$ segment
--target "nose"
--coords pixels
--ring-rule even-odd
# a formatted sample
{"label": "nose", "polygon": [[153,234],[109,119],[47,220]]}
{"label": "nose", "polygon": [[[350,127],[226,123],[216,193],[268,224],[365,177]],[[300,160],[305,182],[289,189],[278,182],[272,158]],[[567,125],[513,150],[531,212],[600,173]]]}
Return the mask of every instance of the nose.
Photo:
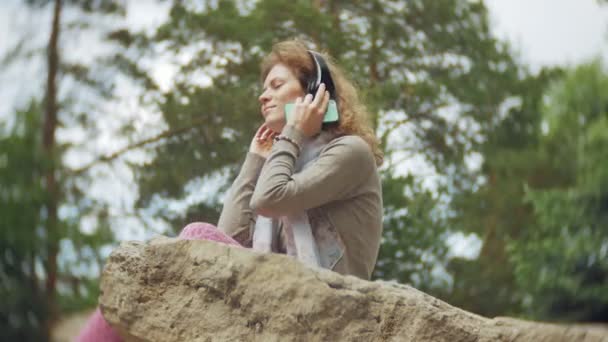
{"label": "nose", "polygon": [[264,104],[270,101],[271,97],[270,96],[269,91],[267,88],[259,97],[258,99],[261,104]]}

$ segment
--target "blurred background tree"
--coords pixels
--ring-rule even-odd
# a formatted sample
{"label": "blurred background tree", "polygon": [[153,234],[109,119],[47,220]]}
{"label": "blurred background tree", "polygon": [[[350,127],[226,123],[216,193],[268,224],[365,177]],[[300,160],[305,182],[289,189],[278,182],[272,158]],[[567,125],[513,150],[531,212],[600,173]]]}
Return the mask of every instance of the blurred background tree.
{"label": "blurred background tree", "polygon": [[[606,290],[608,241],[606,225],[608,172],[605,161],[608,104],[606,68],[597,60],[575,68],[546,68],[531,72],[510,46],[492,34],[485,2],[460,0],[422,1],[373,0],[369,1],[159,1],[153,5],[168,8],[168,17],[154,29],[141,30],[119,20],[125,16],[130,3],[123,1],[25,1],[30,11],[44,10],[58,19],[49,29],[44,50],[25,39],[0,60],[4,65],[44,54],[47,65],[38,96],[0,123],[0,299],[0,327],[11,340],[44,340],[55,317],[96,304],[98,277],[105,257],[127,228],[116,216],[133,217],[129,224],[174,236],[189,221],[217,222],[224,193],[237,173],[253,134],[262,121],[257,100],[260,91],[259,62],[276,41],[297,37],[332,55],[358,85],[372,113],[371,120],[387,157],[383,166],[384,234],[374,278],[408,283],[454,305],[486,316],[509,315],[547,320],[608,321]],[[141,108],[158,114],[158,120],[148,120],[153,114],[114,113],[110,103],[124,92]],[[106,46],[103,53],[83,61],[78,48],[85,30]],[[455,236],[479,237],[481,249],[462,258],[453,254]],[[156,75],[159,59],[174,66],[171,85],[162,85]],[[134,192],[135,205],[121,203],[120,192]],[[121,148],[107,148],[109,138],[99,139],[107,130]],[[100,199],[90,190],[101,187],[108,195]],[[134,159],[134,150],[145,157]]]}
{"label": "blurred background tree", "polygon": [[[444,1],[440,3],[391,1],[345,2],[224,1],[201,4],[182,0],[171,5],[169,20],[150,35],[118,29],[112,36],[129,48],[137,48],[144,52],[161,50],[173,54],[175,60],[182,60],[173,88],[154,96],[170,131],[179,133],[154,146],[154,160],[137,171],[140,193],[139,206],[168,221],[176,232],[186,223],[195,220],[216,222],[221,206],[221,197],[213,196],[197,203],[189,200],[210,179],[220,183],[223,191],[234,177],[255,129],[261,122],[257,100],[260,91],[259,62],[276,41],[296,37],[311,42],[311,47],[329,52],[352,75],[370,104],[373,125],[382,141],[388,159],[383,171],[386,208],[385,240],[375,276],[414,284],[428,290],[432,283],[442,287],[446,281],[436,277],[446,257],[445,237],[449,233],[443,208],[448,205],[447,197],[472,181],[463,161],[467,153],[476,149],[495,120],[493,115],[519,84],[518,74],[522,70],[511,57],[508,46],[491,35],[484,3],[461,1]],[[434,192],[422,187],[420,180],[397,173],[402,162],[419,157],[438,181],[435,186],[442,189]],[[172,212],[166,204],[172,200],[188,203],[180,212]],[[124,55],[116,55],[117,59],[133,65],[137,62]],[[146,75],[138,69],[133,76]]]}
{"label": "blurred background tree", "polygon": [[[87,29],[91,18],[111,17],[124,14],[124,8],[120,1],[69,1],[27,0],[22,3],[33,11],[47,10],[52,14],[45,48],[23,40],[3,58],[3,68],[20,60],[29,60],[32,55],[43,55],[46,62],[45,74],[39,78],[42,101],[34,100],[24,109],[16,111],[10,120],[2,123],[0,135],[0,154],[2,177],[0,216],[2,236],[0,243],[2,247],[0,270],[0,290],[4,301],[1,310],[3,336],[11,340],[29,340],[44,341],[49,339],[51,327],[59,314],[93,306],[99,293],[97,275],[90,272],[78,272],[78,268],[101,268],[102,262],[99,252],[101,247],[115,241],[111,230],[102,224],[92,235],[81,232],[80,218],[89,211],[104,212],[99,206],[91,206],[90,199],[85,197],[87,178],[74,176],[65,164],[65,155],[74,145],[68,140],[57,141],[57,131],[66,128],[89,132],[96,129],[85,104],[79,100],[85,97],[91,102],[107,100],[111,97],[112,88],[98,70],[94,71],[62,48],[65,43]],[[73,15],[63,17],[66,12]]]}
{"label": "blurred background tree", "polygon": [[4,337],[8,340],[43,340],[45,330],[41,328],[47,315],[47,303],[43,283],[39,281],[38,275],[40,271],[41,252],[44,248],[47,236],[41,215],[46,198],[46,193],[42,182],[44,165],[48,160],[43,152],[40,133],[41,129],[42,110],[39,103],[32,102],[27,109],[16,112],[20,120],[12,126],[0,125],[0,215],[1,219],[0,236],[0,275],[3,279],[0,283],[0,297],[2,301],[0,308],[0,322]]}
{"label": "blurred background tree", "polygon": [[547,91],[541,113],[543,128],[536,150],[536,161],[543,161],[545,169],[544,184],[528,184],[525,190],[525,203],[531,210],[535,218],[535,223],[521,230],[519,238],[510,241],[509,256],[515,267],[515,276],[522,293],[525,312],[535,318],[555,320],[584,321],[606,321],[608,317],[608,98],[608,72],[598,59],[574,68],[552,84]]}
{"label": "blurred background tree", "polygon": [[488,131],[487,138],[479,150],[484,160],[478,172],[479,184],[455,195],[452,202],[452,208],[455,212],[450,223],[454,229],[472,233],[482,237],[483,243],[479,255],[476,259],[453,258],[449,262],[448,270],[454,277],[454,284],[443,297],[455,305],[490,317],[508,314],[516,315],[521,312],[522,294],[518,289],[507,249],[508,241],[519,239],[523,229],[529,229],[535,225],[535,218],[531,208],[524,202],[525,184],[540,186],[554,178],[552,174],[538,157],[536,152],[541,136],[541,116],[539,115],[545,90],[549,81],[560,76],[560,70],[547,70],[540,71],[537,75],[529,75],[522,79],[510,98],[506,102],[502,113],[498,113],[496,125]]}
{"label": "blurred background tree", "polygon": [[472,231],[484,237],[484,244],[476,260],[451,259],[448,269],[454,276],[454,286],[444,297],[457,306],[489,316],[510,314],[545,320],[586,321],[604,321],[608,319],[605,299],[607,238],[605,196],[605,124],[608,108],[605,92],[606,71],[601,62],[597,60],[568,70],[546,69],[525,82],[521,94],[509,114],[489,137],[483,148],[484,161],[481,171],[485,184],[477,190],[462,193],[455,197],[453,206],[457,211],[452,224]]}

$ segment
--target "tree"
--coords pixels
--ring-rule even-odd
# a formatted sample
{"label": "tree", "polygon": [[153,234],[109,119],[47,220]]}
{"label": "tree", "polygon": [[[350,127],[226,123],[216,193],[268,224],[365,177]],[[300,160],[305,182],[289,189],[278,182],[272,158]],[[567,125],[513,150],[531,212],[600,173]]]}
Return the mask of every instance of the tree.
{"label": "tree", "polygon": [[409,283],[421,290],[433,293],[438,293],[447,286],[443,266],[447,257],[448,247],[444,241],[449,231],[445,219],[436,213],[446,206],[429,190],[425,190],[419,181],[412,176],[394,176],[387,173],[383,179],[383,200],[385,211],[383,222],[385,230],[383,236],[382,245],[373,277],[377,279],[392,280]]}
{"label": "tree", "polygon": [[[172,89],[164,92],[151,82],[135,59],[119,53],[114,58],[148,89],[146,97],[156,102],[168,127],[167,134],[153,146],[154,160],[137,170],[140,193],[138,205],[150,214],[164,218],[176,231],[191,220],[216,221],[219,213],[221,194],[234,175],[256,127],[261,121],[255,99],[259,93],[258,65],[262,56],[279,40],[296,37],[309,41],[314,48],[328,51],[352,75],[370,104],[373,124],[387,154],[387,166],[383,169],[386,181],[396,188],[385,199],[388,220],[378,276],[386,275],[403,282],[413,282],[414,273],[421,279],[427,279],[426,269],[410,268],[407,272],[386,269],[400,263],[417,263],[424,253],[435,255],[429,259],[441,263],[446,249],[441,238],[445,236],[447,215],[441,213],[448,197],[461,186],[466,186],[470,175],[463,163],[464,157],[481,143],[485,134],[496,120],[495,114],[519,81],[520,68],[511,56],[508,46],[491,36],[484,3],[456,0],[438,2],[377,0],[364,2],[322,1],[302,1],[288,2],[267,0],[263,1],[221,1],[201,4],[193,1],[176,1],[171,5],[169,19],[152,36],[119,29],[111,35],[129,49],[136,48],[143,52],[159,50],[181,62]],[[419,186],[420,182],[394,173],[402,162],[417,156],[437,173],[437,179],[450,179],[450,186],[438,187],[444,192],[432,194]],[[418,219],[409,220],[398,212],[404,204],[417,206]],[[196,195],[207,188],[218,190],[202,199]],[[169,210],[169,203],[181,203],[184,209]]]}
{"label": "tree", "polygon": [[544,91],[549,83],[559,75],[560,70],[544,69],[537,75],[529,75],[514,89],[510,98],[497,116],[495,125],[487,134],[487,139],[480,148],[483,161],[478,173],[478,181],[469,185],[468,190],[457,193],[452,202],[453,217],[450,221],[451,226],[462,231],[478,235],[483,240],[479,256],[472,260],[457,258],[451,259],[448,268],[454,279],[454,283],[447,293],[441,296],[449,299],[453,305],[490,317],[507,314],[516,315],[521,313],[522,294],[518,288],[507,248],[508,241],[520,239],[522,233],[535,224],[535,218],[530,206],[524,203],[525,185],[543,186],[555,182],[555,177],[546,161],[538,156],[537,150],[541,133],[542,118],[540,113]]}
{"label": "tree", "polygon": [[527,296],[525,308],[527,313],[537,318],[582,321],[608,321],[608,215],[608,166],[606,162],[608,155],[608,73],[600,61],[596,60],[569,71],[546,92],[543,118],[547,129],[541,141],[538,154],[550,163],[552,174],[560,180],[542,188],[529,183],[525,199],[536,217],[536,223],[521,233],[521,238],[511,242],[509,255],[515,267],[515,275],[518,284]]}
{"label": "tree", "polygon": [[[47,53],[47,77],[44,101],[45,108],[44,113],[44,120],[42,130],[42,147],[49,161],[46,165],[44,172],[46,198],[44,223],[46,231],[46,254],[42,259],[45,271],[45,296],[48,303],[49,315],[47,322],[47,334],[54,319],[60,310],[56,302],[57,288],[57,279],[59,274],[57,257],[59,253],[59,243],[62,237],[66,237],[70,231],[76,234],[74,238],[78,239],[79,232],[65,224],[61,227],[58,218],[58,209],[64,195],[61,194],[60,185],[57,179],[57,175],[60,170],[60,151],[55,141],[56,130],[60,123],[59,118],[60,106],[57,92],[58,84],[57,78],[61,71],[74,75],[84,81],[90,80],[86,77],[86,69],[79,64],[67,65],[61,63],[61,58],[59,54],[59,40],[61,29],[63,4],[63,0],[54,0],[53,18]],[[87,12],[97,11],[108,14],[121,13],[125,11],[119,1],[114,0],[92,2],[67,1],[65,5]],[[48,1],[30,1],[39,5],[48,3]]]}
{"label": "tree", "polygon": [[40,214],[43,210],[47,195],[42,182],[44,164],[49,162],[42,148],[40,132],[41,127],[42,109],[39,103],[32,102],[29,107],[16,113],[17,122],[11,127],[0,125],[0,250],[0,295],[2,302],[0,309],[0,323],[4,338],[10,340],[31,341],[44,339],[44,329],[41,329],[48,315],[48,308],[44,289],[37,280],[40,266],[40,250],[45,248],[45,237],[44,222]]}
{"label": "tree", "polygon": [[[85,114],[74,112],[86,108],[75,94],[68,91],[70,83],[77,84],[78,92],[87,93],[89,101],[95,95],[108,99],[111,90],[103,76],[95,75],[85,64],[61,56],[64,31],[80,30],[87,26],[81,16],[74,20],[64,20],[62,14],[66,9],[79,11],[83,15],[87,13],[110,15],[124,13],[122,2],[113,0],[95,1],[30,0],[23,3],[31,7],[51,9],[52,19],[47,47],[44,55],[46,59],[46,73],[42,104],[31,105],[26,111],[17,111],[2,137],[5,149],[2,155],[9,166],[6,190],[3,194],[8,206],[1,208],[15,211],[6,213],[7,217],[24,215],[28,218],[16,218],[3,223],[3,230],[11,230],[2,236],[1,244],[7,247],[7,254],[2,260],[2,282],[8,284],[3,290],[4,297],[14,299],[8,313],[5,333],[21,336],[25,339],[48,340],[50,328],[60,311],[70,307],[81,307],[83,302],[91,305],[98,287],[85,275],[76,275],[65,260],[60,260],[62,246],[70,246],[68,253],[82,255],[82,251],[92,249],[95,255],[100,246],[113,240],[102,227],[96,234],[81,234],[79,218],[69,215],[59,216],[62,208],[66,212],[84,210],[87,202],[76,184],[84,179],[69,178],[63,158],[64,154],[70,147],[69,143],[57,141],[56,137],[59,127],[70,128],[83,124]],[[28,58],[17,49],[16,53],[2,61],[5,68],[9,63]],[[87,256],[81,262],[86,263],[99,258]],[[38,138],[30,136],[37,130]],[[40,146],[32,146],[31,141],[37,142]],[[11,179],[26,180],[11,183]],[[36,46],[28,48],[36,52]],[[82,290],[89,291],[83,297]],[[63,285],[64,290],[59,289],[58,285]],[[65,288],[73,289],[70,294]],[[32,162],[20,162],[21,159]]]}

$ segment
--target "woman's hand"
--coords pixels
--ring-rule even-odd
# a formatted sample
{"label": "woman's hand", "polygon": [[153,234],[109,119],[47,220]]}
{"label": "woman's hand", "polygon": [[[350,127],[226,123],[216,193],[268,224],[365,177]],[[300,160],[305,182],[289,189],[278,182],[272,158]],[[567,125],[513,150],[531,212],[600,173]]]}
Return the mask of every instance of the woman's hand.
{"label": "woman's hand", "polygon": [[314,98],[311,94],[307,94],[304,98],[298,97],[295,102],[294,108],[294,112],[289,123],[294,125],[298,129],[307,137],[311,137],[320,132],[324,116],[327,110],[330,97],[330,95],[323,82],[319,87]]}
{"label": "woman's hand", "polygon": [[271,151],[272,144],[273,138],[279,133],[272,131],[264,122],[257,131],[250,145],[249,151],[253,153],[257,154],[267,159]]}

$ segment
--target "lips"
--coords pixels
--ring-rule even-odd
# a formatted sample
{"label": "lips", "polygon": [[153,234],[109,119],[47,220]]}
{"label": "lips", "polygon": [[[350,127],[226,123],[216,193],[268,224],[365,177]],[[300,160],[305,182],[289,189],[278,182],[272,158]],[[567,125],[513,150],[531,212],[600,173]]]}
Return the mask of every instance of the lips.
{"label": "lips", "polygon": [[272,106],[267,106],[262,108],[262,114],[266,114],[267,111],[271,109],[276,107],[276,105],[270,105]]}

